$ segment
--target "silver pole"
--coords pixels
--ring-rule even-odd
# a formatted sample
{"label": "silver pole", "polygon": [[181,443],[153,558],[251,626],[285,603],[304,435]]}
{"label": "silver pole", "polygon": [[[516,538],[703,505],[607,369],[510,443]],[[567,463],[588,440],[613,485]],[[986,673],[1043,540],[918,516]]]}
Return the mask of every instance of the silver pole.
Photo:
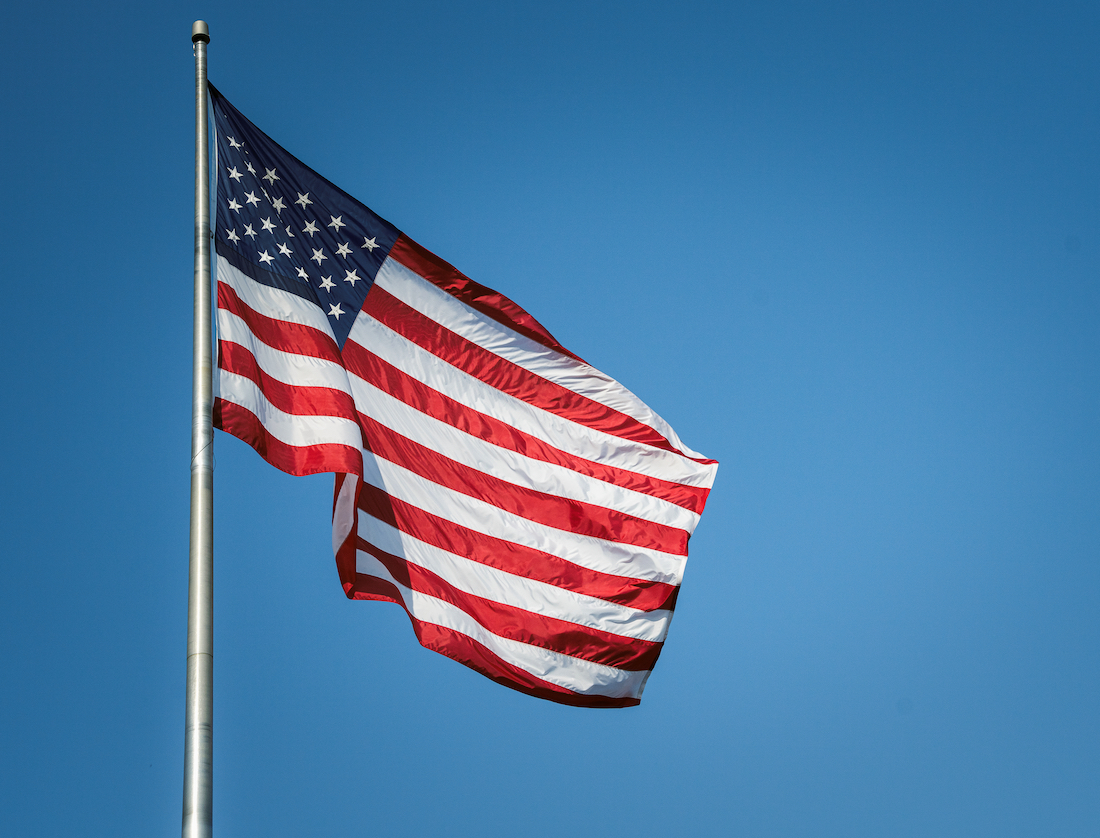
{"label": "silver pole", "polygon": [[210,838],[212,831],[212,780],[213,572],[212,525],[213,503],[212,350],[207,83],[207,45],[210,33],[205,21],[195,21],[192,32],[196,73],[196,125],[194,308],[192,438],[185,742],[182,838]]}

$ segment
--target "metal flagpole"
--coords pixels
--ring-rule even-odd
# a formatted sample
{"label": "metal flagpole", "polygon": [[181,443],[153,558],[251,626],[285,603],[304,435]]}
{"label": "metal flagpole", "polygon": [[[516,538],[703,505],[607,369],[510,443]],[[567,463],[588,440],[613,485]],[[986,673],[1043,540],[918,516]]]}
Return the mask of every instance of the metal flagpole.
{"label": "metal flagpole", "polygon": [[213,573],[212,524],[213,502],[212,349],[207,80],[206,48],[210,38],[206,22],[195,21],[192,32],[196,75],[196,130],[194,306],[192,433],[185,743],[182,838],[210,838],[212,831],[212,777]]}

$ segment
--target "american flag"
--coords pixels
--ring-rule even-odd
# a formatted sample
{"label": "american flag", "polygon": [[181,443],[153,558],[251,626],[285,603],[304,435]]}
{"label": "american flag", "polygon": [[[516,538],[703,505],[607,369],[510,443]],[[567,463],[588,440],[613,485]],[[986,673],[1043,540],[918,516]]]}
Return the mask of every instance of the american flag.
{"label": "american flag", "polygon": [[306,166],[264,135],[211,86],[216,131],[217,201],[216,215],[218,367],[214,425],[247,442],[270,463],[291,474],[336,473],[332,542],[341,581],[348,598],[391,601],[405,608],[420,643],[521,692],[572,705],[609,707],[636,705],[665,640],[686,562],[688,542],[706,501],[718,464],[684,446],[670,426],[628,390],[560,345],[544,327],[510,299],[469,279]]}

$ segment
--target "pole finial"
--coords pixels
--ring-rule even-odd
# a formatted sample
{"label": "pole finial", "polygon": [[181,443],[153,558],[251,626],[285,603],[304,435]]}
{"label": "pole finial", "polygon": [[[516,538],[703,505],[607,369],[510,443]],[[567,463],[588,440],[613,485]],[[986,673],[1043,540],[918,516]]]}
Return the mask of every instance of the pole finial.
{"label": "pole finial", "polygon": [[194,22],[192,29],[192,39],[193,43],[201,41],[207,43],[210,41],[209,28],[205,21],[199,20]]}

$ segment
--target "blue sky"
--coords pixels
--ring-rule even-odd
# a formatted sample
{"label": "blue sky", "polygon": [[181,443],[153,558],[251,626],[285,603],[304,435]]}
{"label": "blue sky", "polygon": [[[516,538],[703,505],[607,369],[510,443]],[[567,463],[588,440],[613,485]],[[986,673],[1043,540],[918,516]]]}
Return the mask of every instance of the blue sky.
{"label": "blue sky", "polygon": [[691,446],[723,464],[698,531],[668,643],[638,709],[579,711],[518,695],[418,646],[400,608],[344,599],[330,552],[331,477],[288,478],[227,435],[216,438],[215,828],[218,834],[448,836],[666,833],[725,836],[1082,836],[1100,823],[1100,156],[1100,8],[1088,3],[657,3],[149,4],[25,4],[9,10],[2,90],[6,309],[0,343],[6,361],[0,567],[0,822],[10,836],[178,835],[181,805],[186,605],[193,176],[193,19],[210,21],[210,78],[237,107],[288,149],[463,272],[519,301],[571,349],[639,393]]}

